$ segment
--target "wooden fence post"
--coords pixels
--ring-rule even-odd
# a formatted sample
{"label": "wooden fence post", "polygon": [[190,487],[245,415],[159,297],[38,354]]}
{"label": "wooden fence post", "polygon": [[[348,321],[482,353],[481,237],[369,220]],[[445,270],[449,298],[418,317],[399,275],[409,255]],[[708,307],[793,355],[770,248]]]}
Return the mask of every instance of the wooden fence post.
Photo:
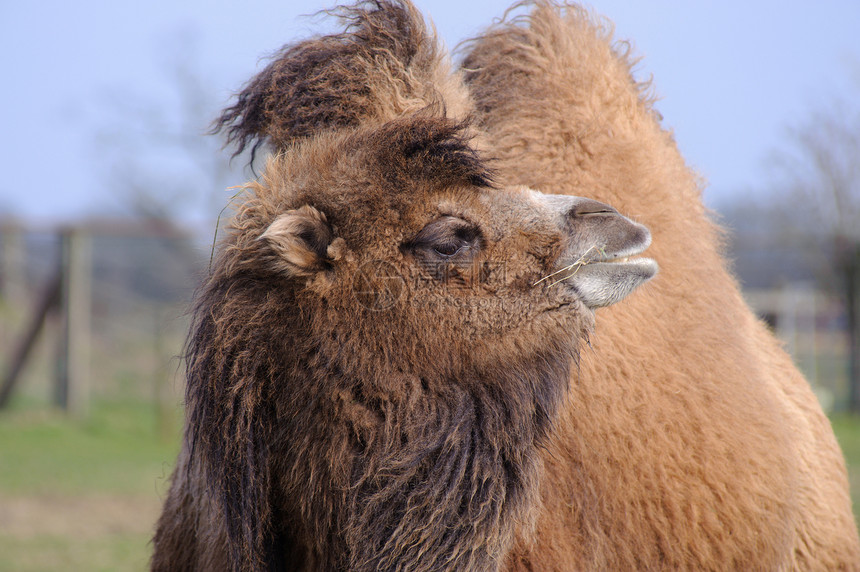
{"label": "wooden fence post", "polygon": [[61,237],[63,275],[62,302],[63,329],[60,352],[58,359],[57,398],[58,405],[74,416],[85,417],[89,411],[90,379],[90,334],[92,263],[91,239],[83,229],[67,229],[62,232]]}
{"label": "wooden fence post", "polygon": [[39,300],[21,339],[11,355],[0,389],[0,410],[7,405],[29,355],[33,349],[37,338],[51,312],[60,302],[62,275],[58,272],[52,280]]}

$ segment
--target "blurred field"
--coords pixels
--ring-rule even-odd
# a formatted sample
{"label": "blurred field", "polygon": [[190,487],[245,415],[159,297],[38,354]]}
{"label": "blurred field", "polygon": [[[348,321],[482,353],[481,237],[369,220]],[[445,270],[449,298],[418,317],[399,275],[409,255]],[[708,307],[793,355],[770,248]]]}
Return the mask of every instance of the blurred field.
{"label": "blurred field", "polygon": [[86,421],[73,421],[59,413],[17,405],[16,410],[0,413],[0,572],[25,572],[71,570],[106,571],[146,570],[150,551],[149,543],[179,443],[179,410],[169,436],[164,435],[164,422],[153,405],[139,402],[94,403],[91,418]]}
{"label": "blurred field", "polygon": [[[0,411],[0,572],[122,570],[146,570],[150,549],[148,545],[178,447],[181,426],[182,362],[177,358],[188,326],[183,313],[209,253],[189,236],[165,223],[105,220],[82,224],[78,230],[86,255],[75,259],[85,268],[84,279],[75,274],[86,301],[85,324],[74,332],[84,368],[78,370],[86,398],[71,416],[57,409],[60,374],[68,363],[69,305],[62,301],[46,317],[13,392],[10,409]],[[52,279],[61,270],[68,281],[74,273],[65,265],[63,229],[20,226],[0,223],[0,372],[5,373]]]}
{"label": "blurred field", "polygon": [[[168,438],[154,406],[139,402],[101,402],[94,405],[91,419],[85,422],[68,420],[64,415],[18,405],[15,411],[0,413],[0,572],[27,572],[69,570],[106,571],[137,571],[146,569],[150,551],[149,542],[179,442],[179,410],[175,411],[175,422]],[[860,417],[838,416],[833,418],[833,425],[848,460],[855,507],[860,499]]]}

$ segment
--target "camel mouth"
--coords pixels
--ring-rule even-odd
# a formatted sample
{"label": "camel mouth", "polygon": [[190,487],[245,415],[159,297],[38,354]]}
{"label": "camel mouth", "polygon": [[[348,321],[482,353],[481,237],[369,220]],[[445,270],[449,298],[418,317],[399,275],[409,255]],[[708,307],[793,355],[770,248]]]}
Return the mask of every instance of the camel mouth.
{"label": "camel mouth", "polygon": [[620,255],[602,256],[584,260],[570,271],[564,282],[571,287],[587,306],[592,309],[609,306],[623,300],[637,288],[654,277],[659,269],[657,262],[652,258],[635,256],[646,249],[650,241]]}
{"label": "camel mouth", "polygon": [[653,278],[660,271],[657,262],[651,258],[638,256],[650,246],[651,240],[650,234],[645,227],[640,227],[641,239],[623,249],[613,252],[607,252],[604,248],[593,246],[577,257],[571,257],[572,262],[562,264],[560,269],[536,282],[535,286],[546,281],[550,287],[561,283],[580,298],[587,307],[594,309],[615,304],[625,298],[639,286]]}

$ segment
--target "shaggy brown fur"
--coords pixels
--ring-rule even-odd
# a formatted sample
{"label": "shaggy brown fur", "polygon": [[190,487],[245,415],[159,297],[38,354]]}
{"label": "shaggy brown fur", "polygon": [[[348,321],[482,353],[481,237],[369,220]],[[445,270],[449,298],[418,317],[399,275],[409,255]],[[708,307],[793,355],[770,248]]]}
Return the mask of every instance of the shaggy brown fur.
{"label": "shaggy brown fur", "polygon": [[860,550],[848,492],[844,462],[827,420],[809,386],[774,339],[748,309],[721,256],[721,237],[702,205],[697,179],[684,163],[669,132],[662,130],[645,88],[633,81],[627,47],[612,47],[610,26],[576,7],[536,1],[529,16],[502,23],[468,46],[463,65],[476,106],[479,127],[486,131],[502,183],[526,183],[539,190],[596,197],[634,215],[653,231],[653,252],[662,274],[647,293],[601,313],[599,333],[584,356],[544,458],[548,470],[542,485],[543,508],[536,535],[522,537],[508,560],[511,570],[742,570],[860,570]]}
{"label": "shaggy brown fur", "polygon": [[267,140],[277,151],[260,182],[249,185],[209,278],[198,293],[187,351],[187,423],[183,447],[154,540],[153,570],[498,570],[519,531],[532,527],[539,504],[540,446],[545,445],[579,352],[593,324],[592,308],[616,302],[655,272],[653,262],[609,262],[641,251],[649,242],[649,232],[602,203],[576,198],[549,197],[518,187],[496,187],[457,106],[466,100],[412,6],[379,0],[341,12],[350,19],[346,33],[288,47],[246,89],[220,123],[241,146]]}

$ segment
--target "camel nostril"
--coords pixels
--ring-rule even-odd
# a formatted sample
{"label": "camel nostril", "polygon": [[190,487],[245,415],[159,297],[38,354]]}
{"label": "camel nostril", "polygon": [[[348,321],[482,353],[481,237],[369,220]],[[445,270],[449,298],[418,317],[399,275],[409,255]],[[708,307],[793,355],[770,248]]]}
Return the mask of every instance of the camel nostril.
{"label": "camel nostril", "polygon": [[609,205],[592,199],[579,198],[568,212],[568,215],[572,217],[579,217],[591,215],[606,215],[604,214],[619,215],[618,211]]}

